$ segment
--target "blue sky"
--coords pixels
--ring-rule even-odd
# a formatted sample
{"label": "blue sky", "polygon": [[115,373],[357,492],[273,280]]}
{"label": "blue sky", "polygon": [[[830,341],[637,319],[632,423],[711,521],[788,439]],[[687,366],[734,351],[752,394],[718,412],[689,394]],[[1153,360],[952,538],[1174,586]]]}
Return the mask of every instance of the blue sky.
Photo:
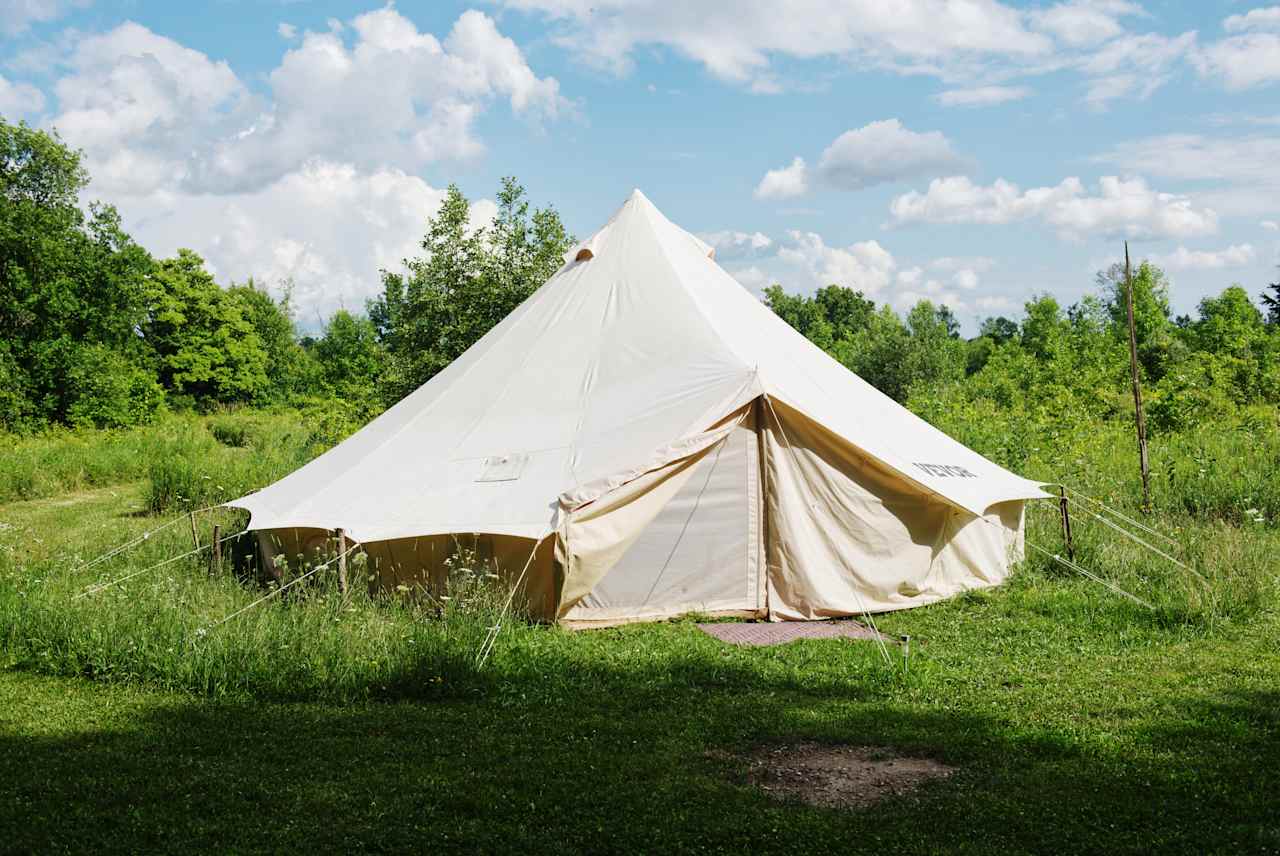
{"label": "blue sky", "polygon": [[1177,312],[1237,281],[1255,294],[1276,277],[1280,237],[1280,7],[1244,2],[905,0],[895,6],[874,0],[721,3],[651,0],[496,0],[471,4],[221,1],[204,5],[96,0],[0,0],[0,115],[55,128],[84,152],[94,180],[88,196],[117,203],[135,237],[158,255],[192,246],[224,280],[294,281],[300,321],[309,328],[339,305],[357,309],[378,288],[377,272],[414,251],[424,223],[450,181],[463,187],[483,219],[500,176],[514,173],[538,204],[555,204],[572,230],[585,238],[638,186],[672,219],[717,245],[719,261],[753,291],[773,281],[803,293],[834,280],[902,309],[922,296],[951,305],[971,333],[987,314],[1017,315],[1027,297],[1047,290],[1068,304],[1093,288],[1093,272],[1119,257],[1124,239],[1169,270]]}

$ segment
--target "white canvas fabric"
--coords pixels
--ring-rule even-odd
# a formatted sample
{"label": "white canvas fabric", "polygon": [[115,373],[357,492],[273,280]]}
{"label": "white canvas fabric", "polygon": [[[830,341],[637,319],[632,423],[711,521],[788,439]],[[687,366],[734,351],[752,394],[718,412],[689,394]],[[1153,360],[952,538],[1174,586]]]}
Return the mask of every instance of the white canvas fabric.
{"label": "white canvas fabric", "polygon": [[[1038,485],[987,461],[887,398],[798,334],[716,264],[708,245],[672,224],[637,190],[599,232],[566,254],[566,263],[546,284],[444,371],[341,444],[273,485],[228,504],[249,510],[252,530],[341,529],[366,546],[460,533],[485,533],[511,544],[553,544],[541,584],[561,591],[550,611],[560,617],[602,609],[617,618],[672,614],[687,608],[726,610],[740,605],[784,619],[854,613],[852,590],[866,609],[897,609],[1002,579],[1020,542],[1022,500],[1045,496]],[[872,477],[892,486],[901,499],[877,506],[857,490]],[[933,541],[923,545],[920,527],[902,521],[923,514],[929,517]],[[854,548],[870,531],[891,532],[877,549]],[[853,587],[814,582],[822,576],[859,579]],[[795,422],[797,437],[794,448],[775,435]],[[797,511],[827,501],[826,519]],[[839,521],[848,539],[829,538],[831,521]],[[705,482],[702,503],[691,492]]]}

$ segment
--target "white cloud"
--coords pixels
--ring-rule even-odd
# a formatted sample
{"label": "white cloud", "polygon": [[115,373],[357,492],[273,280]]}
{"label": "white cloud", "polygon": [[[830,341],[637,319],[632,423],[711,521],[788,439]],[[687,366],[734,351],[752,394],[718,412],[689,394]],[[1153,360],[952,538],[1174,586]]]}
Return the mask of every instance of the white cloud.
{"label": "white cloud", "polygon": [[742,286],[754,293],[759,293],[772,282],[772,278],[758,266],[753,265],[748,267],[728,271]]}
{"label": "white cloud", "polygon": [[932,181],[925,193],[911,192],[894,198],[889,209],[895,225],[919,222],[1001,224],[1038,218],[1067,237],[1078,237],[1086,234],[1123,235],[1130,237],[1193,237],[1216,233],[1218,225],[1217,214],[1211,209],[1195,207],[1188,197],[1154,191],[1140,178],[1124,179],[1113,176],[1102,177],[1097,195],[1089,195],[1080,179],[1071,176],[1055,186],[1021,190],[1017,185],[999,178],[989,186],[978,185],[961,175]]}
{"label": "white cloud", "polygon": [[1270,231],[1280,231],[1280,225],[1277,221],[1263,220],[1258,224],[1264,229]]}
{"label": "white cloud", "polygon": [[1238,14],[1227,17],[1223,22],[1223,28],[1228,32],[1237,32],[1253,30],[1280,30],[1280,6],[1273,6],[1254,9],[1243,15]]}
{"label": "white cloud", "polygon": [[803,195],[808,189],[808,171],[804,160],[797,156],[789,166],[767,171],[754,191],[756,197],[762,199],[785,199]]}
{"label": "white cloud", "polygon": [[1255,259],[1256,253],[1252,245],[1245,243],[1229,246],[1219,251],[1189,250],[1184,246],[1180,246],[1171,254],[1153,256],[1153,260],[1159,265],[1173,270],[1217,269],[1247,265]]}
{"label": "white cloud", "polygon": [[1085,102],[1096,108],[1104,108],[1113,100],[1122,97],[1134,97],[1145,99],[1170,80],[1179,63],[1195,51],[1196,33],[1192,31],[1173,37],[1167,37],[1158,33],[1149,33],[1112,40],[1088,55],[1080,62],[1079,67],[1090,79],[1085,97]]}
{"label": "white cloud", "polygon": [[935,96],[935,100],[944,107],[974,107],[995,105],[1023,99],[1032,94],[1032,90],[1024,86],[984,86],[980,87],[946,90]]}
{"label": "white cloud", "polygon": [[1011,299],[1002,295],[989,295],[980,297],[975,300],[975,306],[980,309],[989,312],[1006,312],[1015,308],[1017,304]]}
{"label": "white cloud", "polygon": [[773,245],[772,239],[760,232],[748,232],[729,230],[701,234],[698,236],[713,247],[718,260],[749,257],[759,254]]}
{"label": "white cloud", "polygon": [[[365,299],[378,293],[380,268],[397,269],[402,259],[420,254],[419,244],[427,218],[436,212],[445,193],[417,177],[392,168],[365,172],[350,165],[313,161],[251,192],[216,195],[166,192],[117,199],[132,235],[157,255],[166,256],[185,246],[198,251],[223,283],[254,277],[260,284],[274,286],[287,277],[293,279],[300,323],[310,327],[337,308],[362,309]],[[473,204],[473,223],[479,225],[491,220],[496,207],[483,199]]]}
{"label": "white cloud", "polygon": [[1230,37],[1213,43],[1197,51],[1192,57],[1198,70],[1203,76],[1220,79],[1227,90],[1236,91],[1280,81],[1280,34],[1256,32]]}
{"label": "white cloud", "polygon": [[253,95],[229,67],[132,22],[78,41],[64,61],[69,72],[55,84],[60,114],[52,121],[73,145],[85,147],[95,182],[102,189],[135,194],[179,184],[189,192],[245,192],[270,184],[312,158],[351,163],[368,170],[387,165],[411,171],[433,160],[470,158],[484,151],[473,124],[495,98],[507,98],[513,112],[536,119],[557,116],[570,109],[553,77],[539,78],[526,63],[518,47],[498,31],[492,19],[474,10],[461,14],[444,42],[419,29],[390,6],[353,18],[350,37],[340,23],[322,32],[306,32],[268,76],[268,95]]}
{"label": "white cloud", "polygon": [[11,82],[0,75],[0,115],[7,115],[11,117],[17,117],[36,114],[43,109],[45,102],[44,96],[39,89],[29,84],[20,82]]}
{"label": "white cloud", "polygon": [[0,34],[17,35],[24,32],[34,24],[49,22],[62,17],[72,9],[89,5],[90,0],[3,0],[0,4]]}
{"label": "white cloud", "polygon": [[284,40],[293,40],[297,34],[297,27],[290,23],[282,22],[277,25],[277,32]]}
{"label": "white cloud", "polygon": [[931,260],[928,264],[929,269],[937,271],[949,272],[967,269],[980,273],[986,272],[995,266],[995,259],[984,256],[969,256],[967,257],[941,257]]}
{"label": "white cloud", "polygon": [[538,13],[562,24],[556,40],[586,60],[621,74],[631,71],[633,54],[645,45],[661,45],[700,64],[719,79],[770,90],[778,89],[772,58],[838,58],[869,65],[939,75],[989,59],[1027,59],[1045,56],[1053,50],[1053,40],[1029,27],[1026,14],[997,0],[903,0],[889,5],[879,0],[815,0],[781,14],[774,0],[744,0],[731,4],[697,3],[663,3],[656,0],[499,0],[505,7]]}
{"label": "white cloud", "polygon": [[818,233],[792,230],[787,232],[788,242],[779,246],[778,257],[781,262],[803,272],[808,280],[807,285],[815,288],[835,283],[873,295],[882,290],[890,283],[897,265],[891,253],[874,240],[858,242],[845,247],[829,247]]}
{"label": "white cloud", "polygon": [[1121,142],[1093,160],[1113,165],[1125,171],[1181,181],[1216,182],[1216,187],[1199,192],[1197,196],[1202,202],[1227,215],[1263,217],[1273,213],[1280,194],[1280,173],[1274,166],[1280,162],[1280,138],[1273,134],[1221,137],[1192,134],[1168,134]]}
{"label": "white cloud", "polygon": [[810,170],[802,157],[796,157],[790,166],[768,171],[755,190],[758,198],[789,198],[805,193],[815,180],[832,189],[856,191],[880,184],[909,178],[952,173],[963,170],[967,164],[953,151],[950,141],[938,131],[920,133],[906,129],[897,118],[872,122],[860,128],[847,131],[839,136],[822,152],[816,170]]}
{"label": "white cloud", "polygon": [[1142,9],[1135,4],[1121,0],[1074,0],[1070,2],[1058,3],[1032,15],[1038,28],[1053,35],[1062,42],[1074,47],[1091,46],[1123,34],[1124,30],[1119,18],[1142,14]]}
{"label": "white cloud", "polygon": [[979,280],[977,273],[971,269],[965,268],[956,272],[952,279],[953,283],[959,287],[967,290],[971,290],[977,287]]}
{"label": "white cloud", "polygon": [[878,184],[910,178],[954,172],[965,165],[944,135],[936,131],[920,133],[904,128],[896,118],[869,123],[861,128],[844,132],[823,151],[818,166],[819,175],[825,184],[842,190],[858,190]]}

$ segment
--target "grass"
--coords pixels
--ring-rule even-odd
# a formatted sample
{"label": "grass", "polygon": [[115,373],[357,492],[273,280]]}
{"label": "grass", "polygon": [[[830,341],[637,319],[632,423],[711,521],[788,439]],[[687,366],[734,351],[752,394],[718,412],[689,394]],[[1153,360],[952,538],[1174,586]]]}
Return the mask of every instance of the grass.
{"label": "grass", "polygon": [[[1163,502],[1154,520],[1208,578],[1202,585],[1079,514],[1076,533],[1080,561],[1157,606],[1150,612],[1042,559],[1029,560],[1008,585],[918,610],[879,617],[883,631],[913,636],[910,671],[885,667],[870,643],[817,639],[765,650],[725,647],[686,621],[581,633],[512,624],[481,672],[473,660],[493,611],[461,608],[440,622],[423,606],[359,595],[344,605],[325,581],[296,598],[264,604],[203,637],[198,632],[258,596],[225,576],[209,581],[202,561],[179,562],[92,597],[70,600],[90,585],[190,549],[190,531],[176,525],[109,566],[76,571],[76,561],[168,518],[152,514],[155,483],[135,482],[0,505],[0,851],[397,850],[584,852],[864,850],[910,852],[1264,852],[1280,850],[1280,620],[1276,606],[1280,530]],[[740,769],[714,750],[800,740],[882,745],[933,755],[961,772],[910,797],[850,813],[779,804],[743,783]],[[203,454],[247,457],[246,471],[274,464],[256,459],[254,432],[278,430],[269,418],[263,426],[210,426]],[[1032,510],[1028,538],[1059,550],[1055,509]],[[1125,503],[1129,494],[1111,488],[1112,464],[1106,460],[1081,490]]]}

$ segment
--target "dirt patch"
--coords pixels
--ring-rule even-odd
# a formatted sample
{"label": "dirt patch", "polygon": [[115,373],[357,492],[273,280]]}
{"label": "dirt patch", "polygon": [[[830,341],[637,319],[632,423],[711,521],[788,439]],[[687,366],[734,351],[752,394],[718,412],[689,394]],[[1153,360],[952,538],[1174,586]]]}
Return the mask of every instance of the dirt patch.
{"label": "dirt patch", "polygon": [[844,809],[865,807],[887,799],[909,795],[926,782],[948,778],[957,770],[930,758],[906,756],[886,747],[831,745],[805,742],[796,744],[762,747],[749,753],[737,755],[721,752],[707,753],[713,757],[747,764],[746,782],[778,800],[798,800],[813,806]]}

